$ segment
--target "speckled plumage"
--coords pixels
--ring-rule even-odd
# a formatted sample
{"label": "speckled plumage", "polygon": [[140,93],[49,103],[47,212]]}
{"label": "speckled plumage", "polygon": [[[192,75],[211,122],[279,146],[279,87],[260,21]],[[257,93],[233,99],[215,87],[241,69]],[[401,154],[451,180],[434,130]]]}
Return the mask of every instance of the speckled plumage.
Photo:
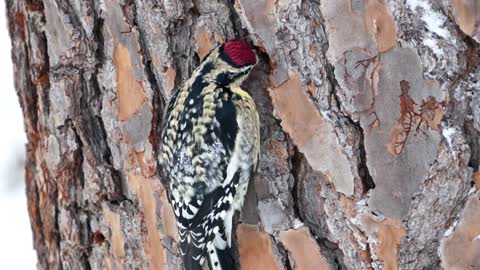
{"label": "speckled plumage", "polygon": [[250,59],[244,61],[240,58],[242,51],[236,53],[234,62],[223,52],[224,44],[211,52],[195,71],[190,79],[172,97],[167,108],[161,140],[162,144],[159,155],[159,161],[162,171],[162,176],[169,191],[169,198],[176,216],[180,239],[180,245],[186,269],[201,269],[204,259],[209,258],[210,269],[222,269],[225,260],[223,252],[231,248],[232,219],[234,212],[242,207],[249,180],[255,170],[259,154],[259,121],[254,102],[250,95],[239,86],[249,73],[255,62]]}

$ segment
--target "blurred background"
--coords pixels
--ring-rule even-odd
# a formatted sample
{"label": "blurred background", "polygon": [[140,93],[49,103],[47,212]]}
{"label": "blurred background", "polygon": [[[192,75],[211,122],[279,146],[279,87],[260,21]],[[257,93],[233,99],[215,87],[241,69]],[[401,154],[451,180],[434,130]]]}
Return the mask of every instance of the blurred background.
{"label": "blurred background", "polygon": [[36,269],[36,255],[33,249],[33,242],[27,209],[24,179],[25,146],[26,142],[21,109],[13,85],[13,71],[10,52],[11,48],[6,19],[5,1],[0,4],[0,65],[2,90],[0,90],[0,123],[2,127],[0,134],[0,269]]}

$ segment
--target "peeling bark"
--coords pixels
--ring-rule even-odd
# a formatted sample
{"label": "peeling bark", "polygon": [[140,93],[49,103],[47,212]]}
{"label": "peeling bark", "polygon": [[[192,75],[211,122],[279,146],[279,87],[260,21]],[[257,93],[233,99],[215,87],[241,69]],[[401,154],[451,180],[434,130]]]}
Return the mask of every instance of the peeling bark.
{"label": "peeling bark", "polygon": [[323,1],[309,0],[163,1],[115,0],[95,1],[7,0],[16,90],[23,110],[27,135],[26,193],[39,269],[182,269],[174,217],[157,174],[156,155],[164,105],[208,51],[228,39],[244,38],[259,46],[260,62],[246,82],[258,106],[262,128],[260,165],[250,187],[237,231],[241,269],[399,269],[476,269],[480,267],[479,256],[480,128],[480,6],[476,0],[353,0]]}

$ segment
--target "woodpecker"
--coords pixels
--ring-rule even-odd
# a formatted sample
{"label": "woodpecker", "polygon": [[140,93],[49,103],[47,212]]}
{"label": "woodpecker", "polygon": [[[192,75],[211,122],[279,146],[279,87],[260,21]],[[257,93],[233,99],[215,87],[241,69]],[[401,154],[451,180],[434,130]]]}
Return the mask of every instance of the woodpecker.
{"label": "woodpecker", "polygon": [[211,270],[237,269],[233,256],[236,247],[232,247],[233,219],[235,211],[239,211],[243,204],[249,181],[255,171],[259,157],[260,141],[259,118],[254,101],[250,95],[241,85],[257,62],[257,57],[253,49],[246,41],[232,39],[212,50],[194,71],[192,76],[175,93],[170,100],[165,113],[159,155],[159,163],[168,196],[176,217],[180,248],[186,270],[202,269],[203,265],[208,265]]}

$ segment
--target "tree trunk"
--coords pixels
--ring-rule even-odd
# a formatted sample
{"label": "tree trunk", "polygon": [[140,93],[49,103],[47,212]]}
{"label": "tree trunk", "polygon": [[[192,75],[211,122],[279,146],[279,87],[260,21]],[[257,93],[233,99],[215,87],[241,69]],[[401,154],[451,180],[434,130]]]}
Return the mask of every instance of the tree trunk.
{"label": "tree trunk", "polygon": [[16,88],[23,111],[28,137],[26,175],[27,197],[39,269],[182,269],[178,252],[175,220],[157,174],[157,152],[164,104],[210,49],[228,39],[245,38],[260,46],[261,60],[247,81],[258,107],[262,126],[262,150],[259,168],[251,184],[237,230],[242,269],[466,269],[480,269],[480,140],[480,3],[475,0],[239,0],[235,1],[181,0],[145,1],[133,0],[75,1],[45,0],[7,0]]}

